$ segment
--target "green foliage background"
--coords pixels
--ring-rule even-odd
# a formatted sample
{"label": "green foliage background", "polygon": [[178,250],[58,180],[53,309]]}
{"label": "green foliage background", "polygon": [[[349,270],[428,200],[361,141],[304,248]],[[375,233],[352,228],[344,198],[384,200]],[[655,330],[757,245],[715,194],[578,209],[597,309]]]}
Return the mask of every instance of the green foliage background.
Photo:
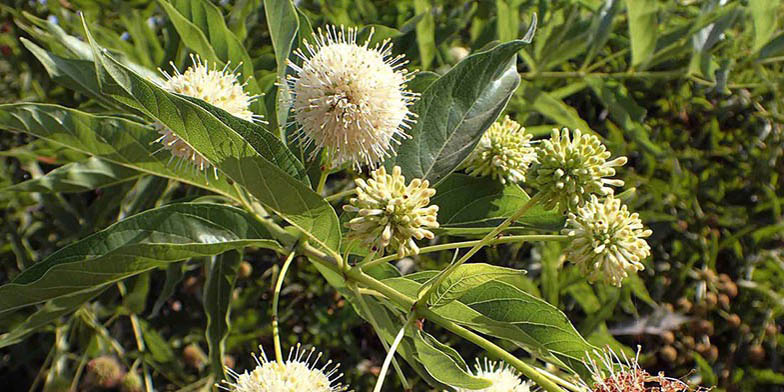
{"label": "green foliage background", "polygon": [[[619,174],[636,191],[631,206],[655,232],[650,242],[654,252],[644,272],[621,289],[588,285],[571,266],[563,266],[558,246],[498,246],[480,254],[491,264],[528,269],[529,290],[566,312],[579,331],[593,343],[629,349],[642,344],[642,362],[651,369],[724,390],[779,390],[784,387],[784,288],[784,95],[784,8],[780,1],[533,0],[459,1],[304,1],[298,3],[301,23],[376,26],[376,36],[393,38],[396,50],[414,61],[409,67],[442,74],[458,61],[462,51],[474,52],[493,43],[523,37],[535,13],[539,24],[533,43],[519,51],[522,83],[507,106],[507,113],[539,137],[556,127],[578,128],[601,135],[614,155],[627,155],[631,161]],[[159,391],[207,384],[209,372],[185,348],[194,343],[206,351],[201,293],[205,280],[204,262],[192,260],[126,280],[52,326],[43,328],[31,339],[0,349],[0,383],[21,390],[75,376],[88,360],[102,353],[114,353],[129,368],[138,358],[153,370]],[[13,0],[0,8],[0,103],[27,101],[55,103],[88,111],[98,110],[93,99],[58,85],[18,38],[35,40],[34,18],[50,19],[72,35],[82,35],[76,11],[83,11],[99,44],[125,53],[131,60],[152,69],[183,63],[183,43],[161,4],[153,1],[76,0],[39,2]],[[159,178],[130,178],[102,167],[84,167],[54,184],[27,184],[29,194],[0,189],[0,281],[5,282],[59,248],[137,212],[174,201],[202,200],[206,192]],[[313,344],[342,365],[348,383],[360,392],[371,389],[385,352],[371,330],[304,259],[294,264],[282,298],[282,328],[288,345],[301,341]],[[236,285],[227,350],[239,370],[251,366],[256,345],[271,347],[269,302],[280,262],[272,252],[260,250],[244,254],[253,271]],[[269,91],[280,71],[260,0],[219,2],[229,28],[249,51],[243,72],[253,72],[258,92]],[[0,188],[38,177],[60,165],[84,160],[86,156],[42,140],[1,132]],[[19,312],[0,319],[0,331],[9,331],[30,313]],[[440,339],[455,344],[467,359],[480,352],[475,347],[443,334]],[[418,256],[414,269],[443,267],[446,259]],[[261,100],[267,120],[276,122],[273,93]],[[327,188],[340,190],[350,179],[336,177]],[[93,191],[89,181],[100,181],[102,188]],[[144,352],[137,344],[137,335],[144,336]]]}

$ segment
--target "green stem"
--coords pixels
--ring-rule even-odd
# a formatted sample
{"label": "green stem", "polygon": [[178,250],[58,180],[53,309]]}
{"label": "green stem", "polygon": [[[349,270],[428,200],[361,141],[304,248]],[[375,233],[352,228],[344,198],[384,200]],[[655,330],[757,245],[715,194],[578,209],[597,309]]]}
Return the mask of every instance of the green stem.
{"label": "green stem", "polygon": [[320,196],[321,195],[325,186],[327,178],[330,172],[330,170],[326,168],[324,168],[321,172],[318,185],[317,184],[316,194],[317,192]]}
{"label": "green stem", "polygon": [[444,280],[459,267],[469,259],[483,247],[490,243],[495,237],[514,222],[523,216],[527,211],[538,203],[541,193],[537,193],[525,203],[522,207],[509,217],[477,243],[471,247],[468,252],[461,257],[457,262],[451,264],[437,276],[433,283],[427,289],[422,297],[426,303]]}
{"label": "green stem", "polygon": [[357,189],[353,188],[348,190],[336,193],[325,198],[326,201],[331,202],[342,200],[344,197],[352,195],[357,192],[356,191],[356,190]]}
{"label": "green stem", "polygon": [[393,361],[395,354],[397,348],[400,343],[405,335],[405,331],[408,325],[413,319],[413,313],[412,313],[401,328],[394,340],[391,347],[390,347],[384,362],[380,371],[379,377],[374,388],[374,392],[380,392],[387,374],[390,363]]}
{"label": "green stem", "polygon": [[274,346],[276,359],[279,364],[283,364],[283,358],[280,339],[279,326],[278,307],[280,294],[285,276],[295,256],[296,252],[292,251],[287,257],[278,275],[275,287],[272,306],[273,310],[272,321],[272,325],[274,341]]}
{"label": "green stem", "polygon": [[[487,242],[485,245],[492,245],[508,243],[512,243],[536,241],[563,241],[568,239],[569,237],[565,235],[512,235],[495,238]],[[419,253],[421,254],[446,250],[472,247],[481,243],[481,240],[474,240],[462,242],[441,244],[421,248]],[[366,268],[387,262],[399,259],[398,254],[394,254],[376,259],[364,261],[356,265],[361,268]]]}

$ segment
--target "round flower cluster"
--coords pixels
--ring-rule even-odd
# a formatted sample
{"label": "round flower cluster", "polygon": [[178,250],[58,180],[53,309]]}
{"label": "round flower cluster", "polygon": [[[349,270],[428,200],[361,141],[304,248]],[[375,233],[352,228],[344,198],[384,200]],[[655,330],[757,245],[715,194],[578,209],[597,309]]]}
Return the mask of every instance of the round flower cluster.
{"label": "round flower cluster", "polygon": [[[161,71],[166,78],[162,87],[171,92],[184,95],[202,100],[235,116],[248,121],[261,121],[262,117],[254,114],[249,109],[250,105],[257,97],[248,95],[243,89],[244,85],[240,83],[235,73],[228,69],[228,63],[222,70],[210,69],[207,62],[198,57],[191,55],[193,65],[181,74],[174,66],[174,75]],[[162,136],[155,141],[162,143],[164,148],[170,151],[173,158],[178,158],[191,163],[199,170],[204,170],[210,166],[209,161],[168,128],[158,125],[158,131]]]}
{"label": "round flower cluster", "polygon": [[383,167],[373,171],[367,181],[360,179],[355,180],[357,196],[349,200],[350,204],[342,206],[345,211],[357,213],[357,217],[350,220],[346,225],[350,230],[347,239],[355,239],[377,251],[382,251],[389,246],[397,250],[397,254],[401,257],[420,253],[414,240],[433,239],[435,234],[427,229],[440,227],[437,221],[438,206],[434,205],[430,206],[430,198],[436,193],[435,189],[430,188],[427,180],[414,179],[407,185],[399,167],[395,166],[390,176]]}
{"label": "round flower cluster", "polygon": [[457,392],[466,392],[470,391],[481,392],[530,392],[531,383],[520,379],[519,375],[513,368],[502,362],[495,362],[484,359],[484,367],[477,359],[476,368],[473,375],[490,380],[493,383],[490,387],[476,391],[460,388],[455,388]]}
{"label": "round flower cluster", "polygon": [[373,167],[395,152],[391,143],[399,143],[394,137],[408,137],[404,130],[415,122],[415,116],[408,108],[418,96],[406,90],[406,83],[413,75],[403,68],[406,63],[403,55],[391,56],[392,45],[389,39],[370,48],[371,35],[361,46],[357,44],[357,28],[327,26],[325,31],[320,30],[314,36],[315,45],[305,42],[306,53],[299,49],[295,53],[303,62],[301,66],[288,62],[297,75],[289,75],[287,81],[292,93],[291,105],[295,120],[301,127],[302,136],[316,146],[313,156],[322,148],[327,150],[331,160],[336,167],[349,161],[356,167],[365,164]]}
{"label": "round flower cluster", "polygon": [[608,347],[602,352],[594,353],[600,359],[597,361],[589,355],[586,364],[591,372],[593,380],[588,384],[581,385],[587,390],[593,392],[648,392],[652,391],[665,392],[682,392],[691,391],[688,385],[679,380],[667,377],[662,373],[654,376],[641,368],[638,362],[639,348],[635,357],[631,359],[622,353],[623,360]]}
{"label": "round flower cluster", "polygon": [[477,146],[466,162],[466,171],[469,175],[478,176],[488,176],[498,180],[504,184],[508,181],[514,183],[523,181],[530,165],[536,158],[535,152],[530,143],[532,135],[526,133],[520,124],[506,116],[503,121],[494,123],[484,134]]}
{"label": "round flower cluster", "polygon": [[568,214],[567,227],[561,232],[573,238],[570,245],[566,250],[566,258],[578,265],[582,273],[592,281],[601,280],[619,287],[628,274],[645,269],[641,261],[650,255],[650,248],[645,239],[652,234],[651,230],[645,229],[637,213],[630,213],[625,205],[611,194],[603,200],[599,200],[595,195],[591,195],[590,201],[572,213]]}
{"label": "round flower cluster", "polygon": [[571,210],[583,204],[589,199],[591,194],[609,195],[614,191],[606,185],[621,186],[625,183],[621,180],[603,178],[615,175],[615,168],[624,165],[627,161],[626,157],[620,157],[613,160],[607,161],[611,154],[596,136],[582,133],[575,129],[572,136],[567,128],[560,131],[554,129],[549,140],[543,140],[541,146],[536,149],[538,164],[535,171],[535,184],[542,196],[542,205],[548,209],[557,207],[562,210]]}
{"label": "round flower cluster", "polygon": [[292,348],[286,360],[282,363],[275,361],[269,361],[262,348],[260,357],[253,355],[258,365],[254,370],[240,374],[230,369],[226,369],[228,374],[232,377],[234,381],[224,381],[223,389],[232,392],[339,392],[346,391],[347,387],[336,382],[343,374],[337,374],[338,366],[329,361],[319,368],[316,364],[322,356],[320,352],[314,357],[315,348],[308,350],[301,350],[301,346],[297,344],[296,349]]}

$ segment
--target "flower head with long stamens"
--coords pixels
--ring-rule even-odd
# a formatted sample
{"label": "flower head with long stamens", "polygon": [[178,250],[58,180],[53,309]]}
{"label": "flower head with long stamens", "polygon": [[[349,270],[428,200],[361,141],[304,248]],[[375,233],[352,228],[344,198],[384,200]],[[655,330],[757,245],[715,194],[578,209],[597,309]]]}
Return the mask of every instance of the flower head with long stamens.
{"label": "flower head with long stamens", "polygon": [[230,369],[226,369],[228,374],[233,380],[223,382],[222,389],[232,392],[345,392],[348,387],[336,382],[343,375],[338,373],[338,366],[329,361],[319,367],[317,364],[321,357],[321,352],[314,356],[315,348],[308,350],[302,350],[299,343],[296,348],[292,348],[286,360],[282,364],[274,360],[270,361],[261,348],[261,357],[253,355],[257,365],[254,370],[240,374]]}
{"label": "flower head with long stamens", "polygon": [[518,123],[506,116],[503,120],[492,124],[482,137],[476,148],[469,157],[464,165],[468,174],[474,176],[488,176],[503,183],[510,182],[515,183],[523,181],[530,165],[536,158],[535,152],[530,143],[532,135],[525,132],[524,128]]}
{"label": "flower head with long stamens", "polygon": [[591,195],[591,200],[583,206],[568,214],[567,227],[561,232],[573,238],[565,254],[567,259],[578,265],[582,273],[592,281],[601,280],[620,287],[627,275],[645,269],[641,261],[650,255],[650,248],[645,239],[652,234],[651,230],[645,229],[637,213],[630,213],[620,200],[611,195],[602,200],[598,199],[595,195]]}
{"label": "flower head with long stamens", "polygon": [[587,391],[596,392],[680,392],[693,391],[688,385],[679,380],[667,377],[662,373],[652,375],[642,368],[638,362],[640,347],[634,358],[629,358],[623,353],[619,356],[608,347],[601,352],[595,351],[593,356],[588,354],[586,364],[593,378],[587,383],[583,382],[581,386]]}
{"label": "flower head with long stamens", "polygon": [[406,63],[403,55],[391,56],[392,45],[389,39],[370,48],[371,36],[361,45],[357,45],[357,28],[327,26],[324,32],[321,28],[313,37],[314,44],[305,42],[306,53],[300,50],[294,52],[302,61],[301,67],[290,61],[289,66],[296,72],[287,79],[292,95],[290,104],[296,121],[301,128],[301,136],[316,147],[314,154],[322,148],[327,150],[334,166],[350,162],[357,168],[364,164],[373,167],[395,152],[392,143],[400,143],[397,139],[408,137],[404,130],[410,127],[415,121],[415,116],[409,109],[417,95],[406,90],[406,83],[413,76],[404,67]]}
{"label": "flower head with long stamens", "polygon": [[[162,87],[168,91],[184,95],[202,100],[235,116],[248,121],[262,121],[262,116],[256,115],[249,109],[251,104],[257,97],[251,96],[244,91],[244,84],[240,83],[236,74],[228,68],[228,64],[222,69],[210,69],[207,62],[202,60],[199,56],[191,55],[192,65],[181,74],[173,64],[174,75],[161,71],[166,78]],[[204,170],[209,167],[210,163],[187,143],[168,128],[159,124],[155,127],[162,136],[155,141],[162,143],[164,148],[170,151],[173,158],[178,158],[191,163],[199,170]]]}
{"label": "flower head with long stamens", "polygon": [[435,189],[430,188],[427,180],[414,179],[407,186],[399,166],[394,166],[391,176],[383,166],[372,172],[369,180],[356,179],[357,196],[350,199],[349,204],[342,206],[345,211],[357,213],[357,217],[350,220],[346,225],[350,230],[347,238],[355,239],[377,251],[382,251],[388,246],[396,250],[400,257],[420,253],[414,240],[433,239],[435,234],[428,229],[440,227],[437,221],[438,206],[430,204],[430,198],[436,193]]}
{"label": "flower head with long stamens", "polygon": [[471,391],[480,392],[530,392],[531,382],[520,380],[520,375],[511,367],[503,362],[495,362],[484,359],[484,367],[477,358],[474,375],[492,381],[492,385],[487,388],[479,390],[471,390],[460,388],[455,388],[457,392],[467,392]]}
{"label": "flower head with long stamens", "polygon": [[596,136],[582,133],[575,129],[572,135],[568,129],[564,128],[560,131],[554,128],[550,139],[542,141],[540,147],[536,149],[538,163],[535,168],[535,174],[534,181],[535,185],[542,194],[542,205],[548,209],[557,207],[563,210],[571,210],[584,204],[592,194],[608,195],[613,193],[613,189],[607,186],[623,186],[623,180],[604,178],[615,175],[615,168],[624,165],[627,161],[626,157],[620,157],[613,160],[607,161],[611,154]]}

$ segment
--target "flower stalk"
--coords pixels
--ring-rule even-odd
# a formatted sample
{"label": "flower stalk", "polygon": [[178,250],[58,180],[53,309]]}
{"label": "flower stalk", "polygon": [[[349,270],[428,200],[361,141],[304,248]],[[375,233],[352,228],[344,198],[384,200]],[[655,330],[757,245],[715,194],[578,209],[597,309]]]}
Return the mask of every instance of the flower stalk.
{"label": "flower stalk", "polygon": [[284,363],[283,358],[279,328],[279,314],[278,309],[280,293],[281,291],[285,276],[295,256],[296,252],[292,251],[287,257],[278,275],[274,291],[272,306],[273,310],[272,321],[272,327],[274,342],[275,357],[278,363],[282,365]]}

